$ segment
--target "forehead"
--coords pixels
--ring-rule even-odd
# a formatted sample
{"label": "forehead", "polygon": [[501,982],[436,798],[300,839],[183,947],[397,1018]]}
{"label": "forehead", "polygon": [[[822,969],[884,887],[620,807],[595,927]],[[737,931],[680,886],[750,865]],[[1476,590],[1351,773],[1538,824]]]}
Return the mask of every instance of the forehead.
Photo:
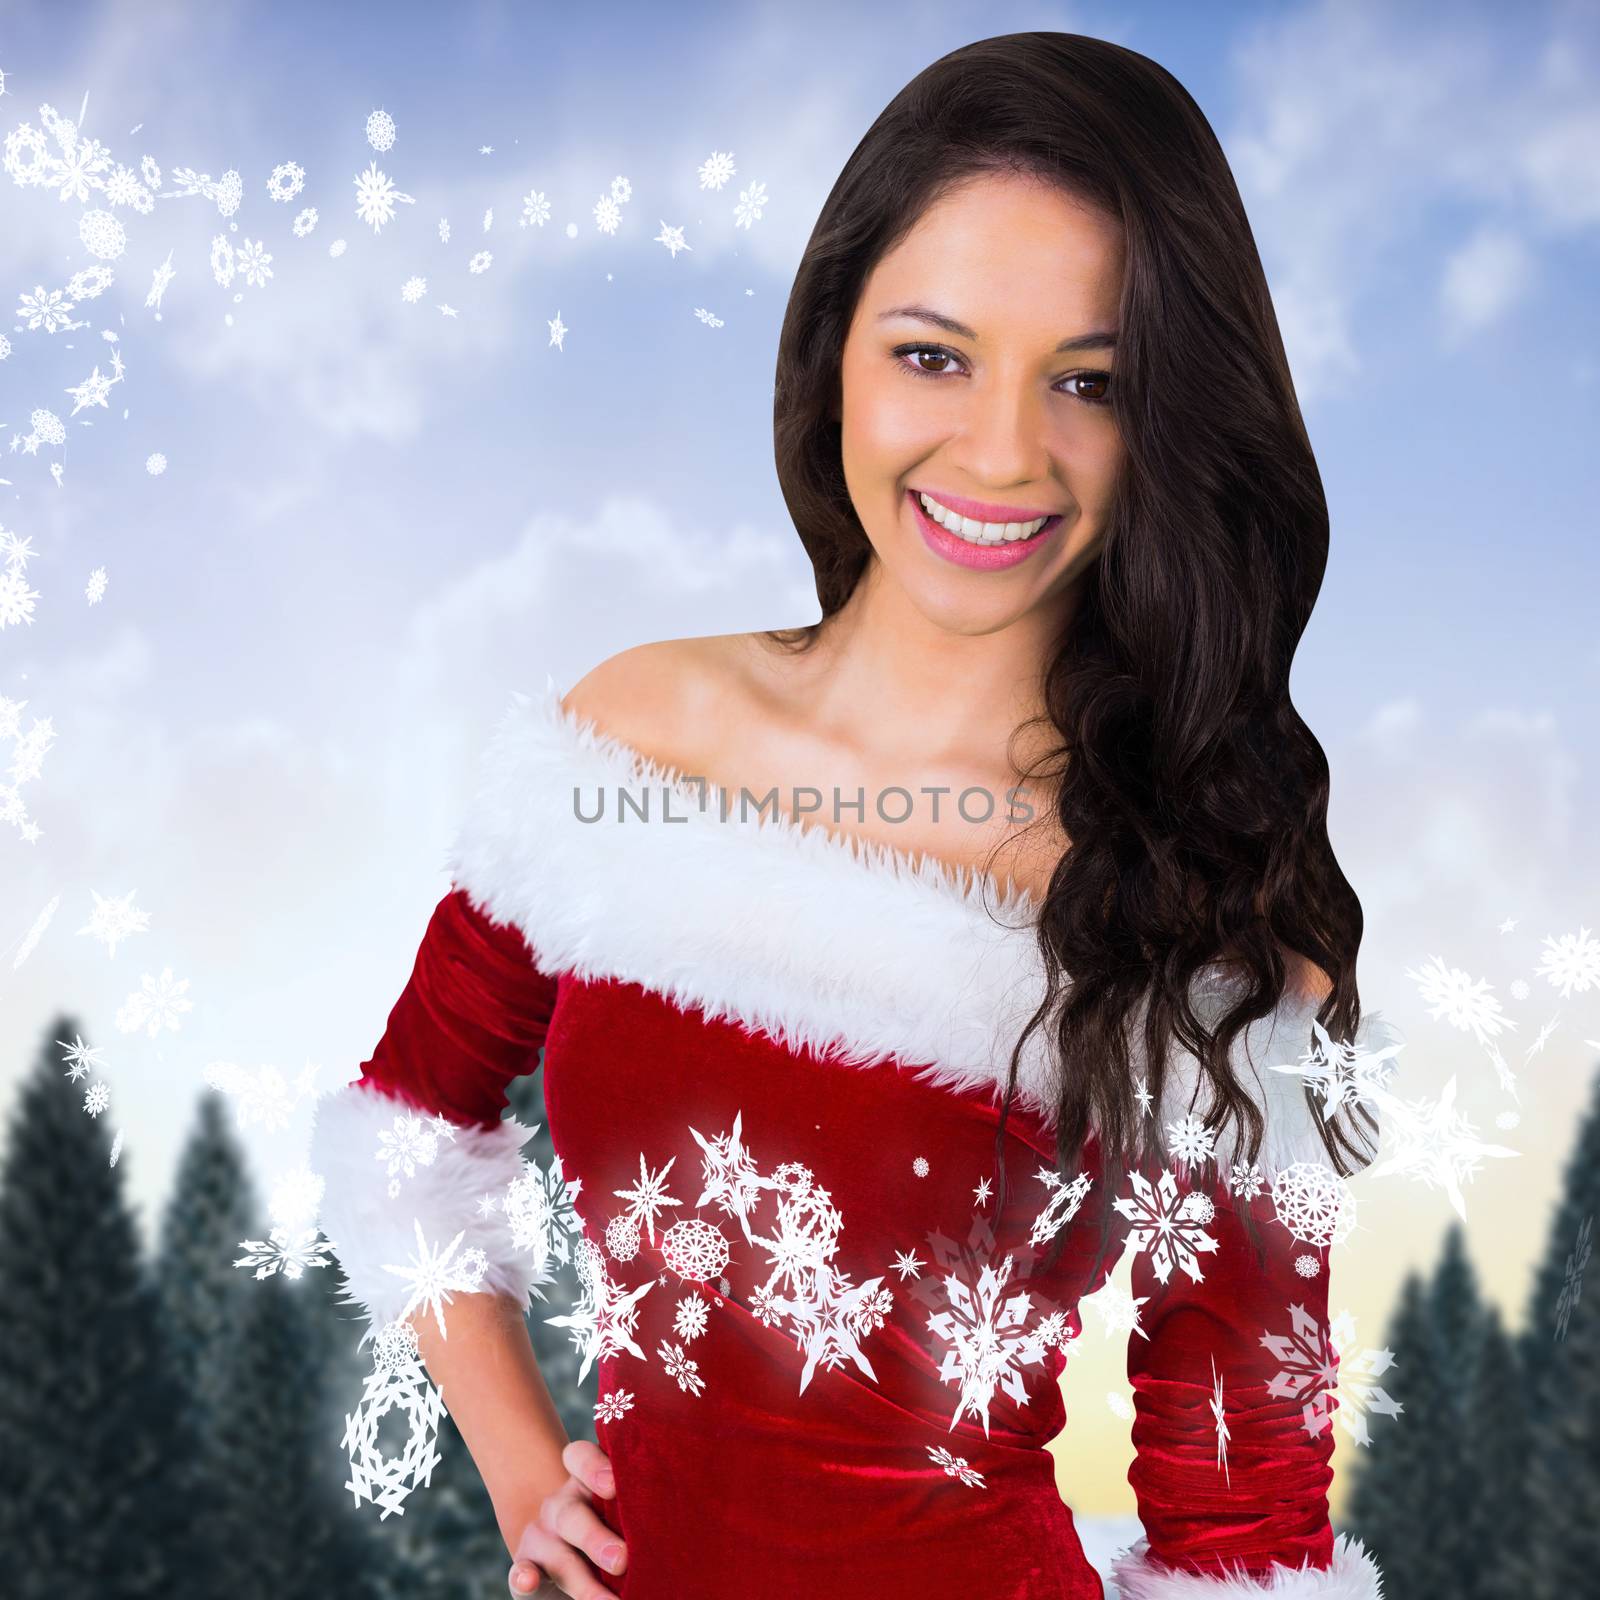
{"label": "forehead", "polygon": [[905,238],[876,264],[862,293],[874,313],[888,305],[912,301],[933,306],[974,328],[982,339],[985,328],[1067,318],[1059,332],[1074,332],[1076,320],[1114,318],[1119,303],[1124,263],[1124,236],[1120,221],[1041,179],[983,174],[946,192],[925,209]]}

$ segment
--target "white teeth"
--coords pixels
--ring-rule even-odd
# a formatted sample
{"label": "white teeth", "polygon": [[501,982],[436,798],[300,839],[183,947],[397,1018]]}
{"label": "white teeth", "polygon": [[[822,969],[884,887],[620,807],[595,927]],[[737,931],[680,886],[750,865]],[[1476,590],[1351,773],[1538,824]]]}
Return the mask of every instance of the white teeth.
{"label": "white teeth", "polygon": [[924,493],[918,492],[918,498],[927,514],[949,532],[969,543],[984,545],[1012,542],[1030,537],[1039,531],[1050,518],[1044,517],[1021,523],[996,524],[976,521],[948,509]]}

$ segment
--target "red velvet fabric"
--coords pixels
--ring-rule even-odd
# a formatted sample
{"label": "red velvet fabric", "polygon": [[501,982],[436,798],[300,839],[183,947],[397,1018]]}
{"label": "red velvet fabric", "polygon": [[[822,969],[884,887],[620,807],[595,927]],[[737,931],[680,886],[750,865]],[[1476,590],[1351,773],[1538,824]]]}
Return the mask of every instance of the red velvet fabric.
{"label": "red velvet fabric", "polygon": [[[1101,1173],[1072,1222],[1062,1259],[1046,1274],[1028,1232],[1051,1195],[1036,1173],[1055,1164],[1052,1134],[1014,1105],[1004,1140],[1010,1193],[1003,1216],[974,1192],[994,1174],[997,1104],[918,1080],[913,1066],[890,1062],[864,1067],[793,1051],[731,1020],[710,1020],[636,984],[540,973],[518,929],[493,924],[458,889],[433,914],[411,978],[362,1077],[389,1094],[462,1123],[494,1124],[512,1078],[533,1068],[543,1043],[548,1126],[567,1178],[579,1178],[586,1235],[600,1246],[644,1160],[675,1198],[630,1261],[604,1256],[611,1281],[626,1291],[651,1281],[632,1334],[645,1359],[624,1351],[598,1362],[600,1395],[627,1389],[633,1407],[596,1430],[616,1472],[618,1499],[597,1506],[630,1546],[629,1571],[601,1581],[630,1600],[961,1595],[997,1600],[1100,1600],[1101,1583],[1084,1556],[1045,1445],[1065,1427],[1060,1352],[1020,1369],[1025,1401],[994,1387],[987,1431],[938,1372],[948,1344],[929,1329],[929,1317],[948,1307],[947,1271],[976,1289],[982,1265],[1013,1261],[1001,1298],[1027,1293],[1029,1327],[1054,1310],[1079,1330],[1078,1302],[1116,1265],[1130,1222],[1113,1213],[1107,1257],[1089,1281],[1102,1212],[1129,1189],[1126,1173]],[[1127,1366],[1136,1396],[1134,1491],[1155,1559],[1202,1572],[1223,1558],[1264,1574],[1270,1561],[1327,1566],[1333,1547],[1327,1512],[1331,1426],[1314,1439],[1303,1429],[1301,1400],[1265,1394],[1278,1363],[1259,1343],[1263,1332],[1289,1333],[1291,1303],[1326,1321],[1326,1271],[1309,1281],[1294,1272],[1295,1247],[1264,1194],[1256,1203],[1270,1255],[1260,1267],[1220,1184],[1202,1284],[1175,1270],[1164,1287],[1142,1253],[1133,1270],[1148,1339],[1130,1335]],[[859,1339],[873,1372],[819,1363],[802,1394],[805,1355],[783,1321],[767,1327],[751,1308],[752,1291],[771,1277],[770,1255],[713,1203],[698,1209],[705,1140],[734,1132],[763,1171],[800,1162],[844,1217],[833,1265],[857,1285],[878,1276],[894,1298],[885,1322]],[[729,1241],[728,1294],[679,1280],[660,1256],[664,1226],[698,1215]],[[1216,1465],[1211,1359],[1226,1385],[1229,1476]],[[697,1362],[704,1392],[685,1392],[657,1354],[664,1341]],[[673,1328],[677,1302],[694,1294],[706,1302],[706,1331],[687,1342]],[[982,1487],[945,1472],[930,1447],[964,1458]],[[755,1209],[756,1232],[774,1231],[770,1192]],[[915,1252],[921,1277],[901,1279],[897,1253]]]}

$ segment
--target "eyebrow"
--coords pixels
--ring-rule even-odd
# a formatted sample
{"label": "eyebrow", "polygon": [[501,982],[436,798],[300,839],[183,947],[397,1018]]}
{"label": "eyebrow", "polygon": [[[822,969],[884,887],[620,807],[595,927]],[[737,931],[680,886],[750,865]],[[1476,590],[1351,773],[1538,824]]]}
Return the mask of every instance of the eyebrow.
{"label": "eyebrow", "polygon": [[[899,317],[921,321],[973,342],[980,342],[976,332],[955,319],[926,307],[912,305],[893,308],[880,313],[877,320],[883,321]],[[1055,353],[1061,353],[1115,347],[1117,338],[1115,331],[1093,331],[1064,339],[1055,348]]]}

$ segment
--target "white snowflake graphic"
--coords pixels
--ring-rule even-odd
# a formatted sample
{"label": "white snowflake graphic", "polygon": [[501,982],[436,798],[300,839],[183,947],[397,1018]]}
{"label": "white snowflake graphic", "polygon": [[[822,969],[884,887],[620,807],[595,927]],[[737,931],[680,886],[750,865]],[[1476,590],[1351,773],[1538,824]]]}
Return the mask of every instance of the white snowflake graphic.
{"label": "white snowflake graphic", "polygon": [[1420,973],[1407,967],[1405,975],[1414,979],[1433,1020],[1443,1018],[1458,1030],[1472,1032],[1481,1044],[1486,1044],[1503,1029],[1515,1029],[1515,1022],[1504,1015],[1487,982],[1474,980],[1461,969],[1447,967],[1442,958],[1434,955]]}
{"label": "white snowflake graphic", "polygon": [[1556,1308],[1556,1340],[1565,1340],[1572,1311],[1580,1302],[1583,1276],[1591,1253],[1590,1236],[1593,1218],[1592,1213],[1580,1224],[1575,1247],[1566,1260],[1564,1281],[1558,1296]]}
{"label": "white snowflake graphic", "polygon": [[1577,935],[1565,934],[1559,941],[1547,936],[1544,942],[1546,947],[1540,966],[1536,970],[1536,975],[1544,977],[1568,999],[1575,988],[1581,994],[1600,987],[1600,942],[1592,938],[1588,929],[1584,926]]}
{"label": "white snowflake graphic", "polygon": [[663,1340],[657,1352],[658,1358],[662,1361],[669,1375],[677,1381],[680,1389],[698,1396],[704,1392],[704,1380],[698,1375],[698,1364],[686,1355],[680,1345],[669,1345]]}
{"label": "white snowflake graphic", "polygon": [[1465,1221],[1465,1204],[1460,1185],[1474,1176],[1483,1156],[1514,1157],[1520,1153],[1510,1148],[1481,1142],[1469,1118],[1455,1107],[1457,1080],[1452,1076],[1438,1099],[1392,1100],[1386,1107],[1385,1129],[1392,1132],[1393,1154],[1366,1169],[1370,1179],[1398,1172],[1432,1187],[1443,1186],[1456,1213]]}
{"label": "white snowflake graphic", "polygon": [[[1294,1399],[1302,1402],[1302,1426],[1309,1437],[1320,1437],[1337,1409],[1343,1428],[1359,1445],[1370,1445],[1365,1413],[1369,1411],[1397,1417],[1402,1409],[1380,1386],[1367,1381],[1392,1367],[1392,1351],[1353,1350],[1353,1324],[1347,1313],[1341,1315],[1343,1348],[1330,1327],[1325,1327],[1302,1305],[1288,1307],[1293,1331],[1287,1335],[1264,1333],[1259,1339],[1281,1366],[1266,1388],[1272,1397]],[[1334,1384],[1339,1383],[1339,1405],[1333,1406]]]}
{"label": "white snowflake graphic", "polygon": [[[392,1512],[404,1513],[403,1499],[415,1488],[430,1483],[432,1470],[442,1459],[437,1448],[437,1430],[444,1408],[440,1391],[433,1387],[420,1363],[411,1362],[374,1370],[366,1381],[361,1402],[354,1413],[347,1416],[343,1442],[350,1458],[351,1476],[344,1486],[352,1491],[358,1506],[365,1500],[383,1506],[381,1521]],[[378,1444],[379,1425],[388,1412],[397,1408],[403,1411],[410,1426],[405,1446],[397,1456],[385,1456]]]}
{"label": "white snowflake graphic", "polygon": [[1174,1171],[1165,1169],[1154,1187],[1142,1172],[1129,1171],[1128,1176],[1135,1192],[1133,1197],[1118,1196],[1112,1203],[1116,1210],[1135,1224],[1127,1236],[1135,1252],[1148,1252],[1152,1270],[1164,1285],[1176,1265],[1196,1282],[1204,1281],[1197,1254],[1216,1252],[1218,1241],[1206,1232],[1199,1219],[1185,1214],[1184,1206],[1187,1196],[1180,1196]]}
{"label": "white snowflake graphic", "polygon": [[1326,1163],[1300,1161],[1282,1169],[1273,1180],[1272,1197],[1278,1219],[1296,1241],[1321,1249],[1343,1241],[1356,1223],[1356,1200],[1348,1185]]}

